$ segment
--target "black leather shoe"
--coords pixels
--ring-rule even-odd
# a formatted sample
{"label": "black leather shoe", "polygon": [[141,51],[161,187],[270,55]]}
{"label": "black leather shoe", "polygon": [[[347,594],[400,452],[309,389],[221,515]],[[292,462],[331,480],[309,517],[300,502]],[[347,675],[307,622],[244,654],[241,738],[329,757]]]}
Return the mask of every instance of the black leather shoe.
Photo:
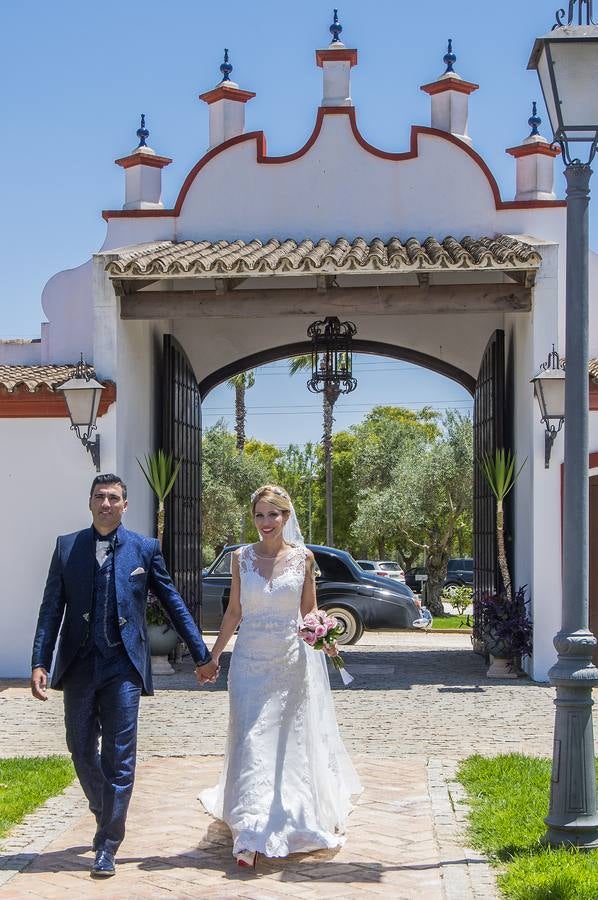
{"label": "black leather shoe", "polygon": [[110,877],[115,875],[115,865],[114,854],[111,853],[105,850],[96,850],[95,861],[91,868],[90,874],[92,878],[103,878]]}

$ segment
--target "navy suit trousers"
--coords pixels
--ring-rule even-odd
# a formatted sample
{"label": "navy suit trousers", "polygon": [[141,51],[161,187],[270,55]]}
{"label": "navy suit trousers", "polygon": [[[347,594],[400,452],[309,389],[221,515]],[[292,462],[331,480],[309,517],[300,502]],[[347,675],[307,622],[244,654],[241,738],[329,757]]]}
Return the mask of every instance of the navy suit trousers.
{"label": "navy suit trousers", "polygon": [[142,687],[141,678],[123,649],[106,659],[95,649],[88,655],[76,658],[65,674],[63,684],[67,744],[79,779],[98,824],[93,847],[116,853],[124,837],[126,817],[133,786],[135,773],[138,711]]}

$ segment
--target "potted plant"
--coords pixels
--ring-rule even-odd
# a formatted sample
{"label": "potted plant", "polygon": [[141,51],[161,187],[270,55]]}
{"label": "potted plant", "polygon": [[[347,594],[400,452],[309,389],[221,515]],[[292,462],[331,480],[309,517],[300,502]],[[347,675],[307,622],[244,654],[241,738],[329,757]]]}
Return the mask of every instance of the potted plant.
{"label": "potted plant", "polygon": [[499,447],[493,455],[486,455],[481,461],[482,470],[496,501],[496,525],[498,560],[504,590],[474,598],[476,636],[482,640],[485,651],[491,656],[492,663],[487,673],[488,677],[516,678],[519,670],[519,660],[532,653],[532,624],[528,615],[525,597],[526,586],[520,587],[513,599],[511,579],[506,556],[504,537],[504,501],[514,486],[525,462],[516,471],[516,461],[512,452]]}
{"label": "potted plant", "polygon": [[[152,674],[174,674],[174,670],[167,657],[177,644],[178,636],[156,596],[149,591],[146,614],[152,661]],[[175,463],[172,454],[166,454],[161,449],[154,453],[146,455],[143,463],[137,460],[144,475],[158,502],[156,529],[158,542],[162,549],[165,521],[165,501],[175,483],[182,461]]]}

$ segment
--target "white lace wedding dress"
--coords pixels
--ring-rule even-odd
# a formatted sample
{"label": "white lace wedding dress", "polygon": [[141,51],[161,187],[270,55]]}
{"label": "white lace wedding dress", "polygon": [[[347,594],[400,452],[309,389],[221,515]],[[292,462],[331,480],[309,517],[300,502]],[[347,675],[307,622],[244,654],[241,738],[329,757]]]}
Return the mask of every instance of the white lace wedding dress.
{"label": "white lace wedding dress", "polygon": [[233,854],[246,849],[274,857],[342,845],[346,821],[351,809],[351,795],[361,791],[360,783],[339,734],[324,654],[306,645],[297,634],[301,594],[305,575],[306,548],[295,546],[272,569],[272,560],[263,559],[250,545],[242,549],[239,561],[243,616],[232,655],[228,682],[230,711],[224,769],[218,785],[199,794],[205,809],[230,827],[233,837]]}

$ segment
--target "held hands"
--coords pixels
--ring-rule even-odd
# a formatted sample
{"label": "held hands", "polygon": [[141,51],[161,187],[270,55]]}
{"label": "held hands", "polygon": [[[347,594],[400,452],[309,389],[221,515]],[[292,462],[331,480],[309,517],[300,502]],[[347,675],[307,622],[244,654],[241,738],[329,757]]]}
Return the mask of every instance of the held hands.
{"label": "held hands", "polygon": [[211,661],[203,665],[197,665],[195,671],[197,680],[200,685],[211,683],[215,683],[220,671],[220,668],[217,660],[213,659]]}
{"label": "held hands", "polygon": [[40,666],[32,670],[31,681],[31,689],[33,697],[42,701],[48,701],[47,690],[48,675],[46,670]]}
{"label": "held hands", "polygon": [[339,655],[338,647],[336,641],[330,644],[324,643],[323,650],[325,654],[331,657],[335,657]]}

